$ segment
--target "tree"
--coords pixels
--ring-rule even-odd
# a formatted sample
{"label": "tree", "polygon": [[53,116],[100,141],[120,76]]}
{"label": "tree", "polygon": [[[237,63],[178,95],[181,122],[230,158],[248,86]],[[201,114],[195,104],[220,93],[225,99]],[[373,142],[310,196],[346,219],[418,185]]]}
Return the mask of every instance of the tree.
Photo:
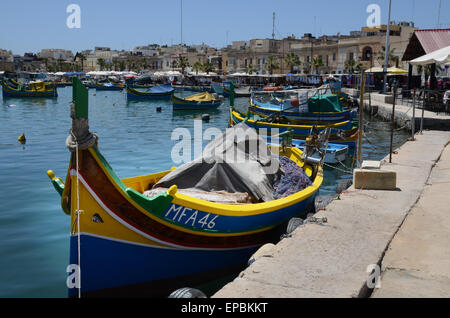
{"label": "tree", "polygon": [[246,73],[250,75],[251,75],[255,72],[257,71],[253,66],[251,63],[246,69]]}
{"label": "tree", "polygon": [[98,58],[97,61],[98,66],[99,64],[100,70],[101,71],[103,71],[106,65],[106,63],[104,59],[102,58]]}
{"label": "tree", "polygon": [[84,72],[84,61],[88,60],[87,59],[85,55],[81,53],[77,52],[75,56],[74,61],[76,61],[76,59],[79,59],[81,63],[81,71]]}
{"label": "tree", "polygon": [[189,63],[187,58],[180,55],[177,61],[177,67],[182,69],[182,74],[184,74],[186,68],[189,67]]}
{"label": "tree", "polygon": [[195,71],[198,76],[198,72],[203,69],[203,65],[200,61],[196,61],[198,62],[195,62],[192,69],[194,70],[192,71]]}
{"label": "tree", "polygon": [[279,65],[275,57],[273,56],[269,56],[267,60],[265,65],[267,70],[268,70],[270,75],[272,75],[274,70],[279,69]]}
{"label": "tree", "polygon": [[291,73],[295,72],[293,70],[295,66],[299,66],[301,64],[298,56],[291,52],[291,53],[288,54],[285,59],[286,64],[290,67],[290,71]]}
{"label": "tree", "polygon": [[204,72],[206,72],[208,74],[213,71],[213,66],[209,60],[207,60],[207,62],[206,60],[204,64],[203,62],[203,67],[202,67]]}
{"label": "tree", "polygon": [[[399,57],[395,55],[395,48],[393,48],[389,51],[388,56],[388,67],[391,65],[390,62],[394,62],[396,67],[400,66],[399,65]],[[380,63],[384,67],[385,56],[386,48],[385,46],[382,46],[382,48],[377,57],[377,59]]]}
{"label": "tree", "polygon": [[347,59],[344,66],[344,71],[348,73],[354,73],[356,66],[356,61],[353,59]]}
{"label": "tree", "polygon": [[318,74],[321,67],[322,68],[324,65],[322,57],[316,57],[318,58],[313,58],[312,63],[312,64],[315,69],[316,74]]}

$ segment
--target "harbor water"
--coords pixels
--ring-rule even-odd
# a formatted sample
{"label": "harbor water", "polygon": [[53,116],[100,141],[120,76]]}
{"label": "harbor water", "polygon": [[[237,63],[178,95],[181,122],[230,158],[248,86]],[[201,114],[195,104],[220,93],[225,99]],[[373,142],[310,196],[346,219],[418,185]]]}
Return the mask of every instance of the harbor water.
{"label": "harbor water", "polygon": [[[67,297],[66,270],[69,259],[69,242],[70,218],[60,209],[60,198],[47,176],[47,170],[51,170],[64,179],[68,169],[69,152],[64,145],[71,125],[70,108],[72,87],[58,88],[59,97],[51,99],[0,99],[0,297]],[[195,137],[194,129],[200,122],[202,131],[212,128],[217,128],[224,132],[228,125],[228,100],[217,110],[205,112],[182,111],[174,112],[170,101],[127,101],[126,92],[89,90],[90,106],[89,112],[90,130],[98,134],[100,150],[120,178],[124,178],[148,174],[169,169],[177,164],[172,161],[172,149],[178,142],[176,128],[185,128]],[[363,154],[363,159],[380,160],[389,153],[390,124],[370,117],[366,123]],[[326,167],[324,183],[319,193],[323,196],[335,194],[339,181],[351,179],[350,167],[354,161],[350,157],[346,162],[333,168]],[[395,131],[394,149],[404,143],[409,136],[406,131]],[[236,99],[237,108],[242,109],[246,107],[248,98]],[[27,144],[19,144],[18,138],[24,132]],[[210,114],[210,120],[206,122],[200,121],[205,113]],[[161,112],[156,111],[161,106]]]}

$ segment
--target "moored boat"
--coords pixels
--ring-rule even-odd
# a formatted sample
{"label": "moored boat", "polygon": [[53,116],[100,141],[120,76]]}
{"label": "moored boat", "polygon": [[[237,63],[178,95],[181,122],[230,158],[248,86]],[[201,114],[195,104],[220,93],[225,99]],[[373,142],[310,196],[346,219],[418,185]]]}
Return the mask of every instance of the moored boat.
{"label": "moored boat", "polygon": [[223,100],[219,96],[211,94],[208,92],[205,92],[197,94],[184,98],[178,97],[173,93],[172,96],[173,110],[197,110],[213,108],[218,108],[222,104]]}
{"label": "moored boat", "polygon": [[97,89],[95,90],[104,91],[122,91],[124,87],[123,83],[107,83],[103,84],[98,82],[95,88]]}
{"label": "moored boat", "polygon": [[146,90],[141,90],[130,87],[127,86],[127,97],[130,98],[134,98],[153,99],[157,99],[170,98],[171,97],[173,92],[174,92],[174,89],[171,84],[167,84],[163,85],[152,87]]}
{"label": "moored boat", "polygon": [[262,102],[253,97],[250,101],[249,111],[252,113],[263,117],[276,115],[285,117],[294,123],[313,123],[336,123],[344,121],[353,120],[355,117],[356,112],[351,109],[344,109],[337,95],[327,94],[329,95],[317,95],[309,98],[305,105],[299,105],[299,101],[298,98],[292,99],[273,99],[267,102]]}
{"label": "moored boat", "polygon": [[25,86],[18,84],[15,87],[8,82],[2,80],[2,87],[3,97],[45,97],[49,98],[58,96],[57,90],[56,86],[52,83],[44,82],[33,82]]}
{"label": "moored boat", "polygon": [[278,238],[283,225],[292,217],[305,212],[314,204],[314,200],[323,181],[323,171],[319,162],[303,160],[300,149],[289,147],[275,147],[271,150],[280,155],[280,162],[285,161],[301,170],[308,182],[303,189],[279,199],[261,202],[250,202],[239,204],[219,203],[183,194],[183,188],[173,185],[158,194],[148,195],[147,189],[153,189],[160,183],[168,182],[168,176],[177,175],[179,168],[155,174],[121,180],[100,152],[97,137],[89,132],[88,113],[88,93],[78,80],[74,78],[74,107],[70,110],[73,121],[71,134],[66,143],[71,151],[68,174],[65,183],[51,171],[47,172],[54,186],[62,198],[61,202],[63,211],[71,216],[70,262],[72,270],[69,274],[69,297],[105,296],[116,297],[167,297],[171,291],[187,286],[196,286],[243,268],[252,254],[261,246]]}
{"label": "moored boat", "polygon": [[276,117],[274,122],[270,122],[264,121],[264,118],[257,116],[245,116],[231,108],[230,111],[230,125],[233,126],[238,124],[244,121],[249,126],[255,129],[260,133],[269,135],[283,133],[289,130],[292,130],[294,135],[294,139],[304,140],[308,137],[312,127],[315,126],[320,131],[330,128],[331,131],[329,142],[347,145],[350,147],[350,153],[353,153],[356,146],[358,131],[358,127],[351,121],[346,121],[338,123],[325,123],[317,125],[305,124],[292,124],[286,119],[281,119],[281,123],[275,121],[281,117]]}

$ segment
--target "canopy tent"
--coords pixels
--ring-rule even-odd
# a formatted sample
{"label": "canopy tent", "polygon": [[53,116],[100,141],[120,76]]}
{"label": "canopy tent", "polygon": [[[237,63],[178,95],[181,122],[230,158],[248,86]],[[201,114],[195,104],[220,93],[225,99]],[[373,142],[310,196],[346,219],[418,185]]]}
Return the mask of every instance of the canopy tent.
{"label": "canopy tent", "polygon": [[417,58],[411,61],[410,60],[410,64],[415,65],[419,65],[440,64],[450,64],[450,46],[446,46],[448,47],[445,47],[430,53]]}
{"label": "canopy tent", "polygon": [[[391,67],[387,69],[388,74],[407,74],[408,72],[409,71],[405,70],[399,68],[393,67]],[[384,69],[381,67],[373,67],[367,70],[366,69],[366,73],[384,73]]]}

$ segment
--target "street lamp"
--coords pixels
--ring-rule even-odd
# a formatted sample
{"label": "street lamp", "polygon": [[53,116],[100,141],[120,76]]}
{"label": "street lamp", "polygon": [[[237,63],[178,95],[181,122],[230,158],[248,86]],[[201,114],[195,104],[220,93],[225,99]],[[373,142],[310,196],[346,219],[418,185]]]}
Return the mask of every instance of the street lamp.
{"label": "street lamp", "polygon": [[390,46],[389,48],[390,40],[390,34],[391,14],[391,6],[392,0],[389,0],[389,8],[388,21],[386,38],[385,53],[384,72],[384,78],[383,93],[386,94],[387,86],[387,71],[389,59]]}

